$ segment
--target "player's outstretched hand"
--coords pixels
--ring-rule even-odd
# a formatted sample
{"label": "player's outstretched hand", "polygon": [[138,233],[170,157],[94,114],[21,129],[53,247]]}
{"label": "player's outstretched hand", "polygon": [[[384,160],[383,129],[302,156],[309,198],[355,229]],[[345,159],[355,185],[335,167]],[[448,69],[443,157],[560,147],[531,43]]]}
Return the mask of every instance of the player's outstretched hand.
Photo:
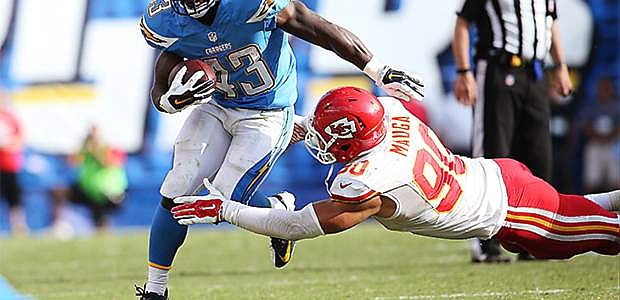
{"label": "player's outstretched hand", "polygon": [[291,139],[288,145],[289,146],[290,146],[304,140],[307,133],[307,118],[303,116],[298,115],[294,115],[293,120],[293,133],[291,137]]}
{"label": "player's outstretched hand", "polygon": [[407,101],[415,100],[422,101],[424,97],[424,84],[421,77],[401,70],[397,70],[387,66],[383,70],[380,77],[381,79],[377,84],[382,88],[391,96],[397,98]]}
{"label": "player's outstretched hand", "polygon": [[196,71],[184,84],[183,79],[188,69],[184,65],[175,75],[173,80],[170,84],[168,91],[163,95],[161,96],[160,105],[163,110],[169,113],[175,113],[182,110],[198,101],[201,101],[211,96],[215,89],[215,82],[212,80],[202,80],[206,73],[203,71]]}
{"label": "player's outstretched hand", "polygon": [[191,225],[201,223],[216,224],[222,221],[221,212],[223,201],[220,197],[213,195],[208,195],[206,196],[183,196],[174,199],[174,202],[181,205],[173,207],[171,211],[178,223],[182,225]]}

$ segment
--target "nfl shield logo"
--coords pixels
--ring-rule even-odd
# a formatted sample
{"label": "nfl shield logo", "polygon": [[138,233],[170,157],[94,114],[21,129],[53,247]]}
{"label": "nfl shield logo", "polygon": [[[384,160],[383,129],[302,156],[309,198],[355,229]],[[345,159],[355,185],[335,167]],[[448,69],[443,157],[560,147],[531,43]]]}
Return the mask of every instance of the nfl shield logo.
{"label": "nfl shield logo", "polygon": [[208,35],[208,39],[212,42],[216,42],[218,38],[217,39],[217,35],[216,32],[209,32]]}

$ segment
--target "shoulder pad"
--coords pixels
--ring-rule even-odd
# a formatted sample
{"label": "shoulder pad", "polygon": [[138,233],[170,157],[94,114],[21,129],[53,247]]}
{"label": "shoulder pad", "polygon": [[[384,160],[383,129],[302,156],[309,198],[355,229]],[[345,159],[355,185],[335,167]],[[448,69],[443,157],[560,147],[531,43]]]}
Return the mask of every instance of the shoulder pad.
{"label": "shoulder pad", "polygon": [[140,19],[139,26],[142,34],[148,44],[157,49],[164,50],[168,48],[174,44],[179,38],[173,37],[168,37],[164,35],[171,35],[165,28],[161,28],[161,22],[160,18],[158,18],[161,14],[154,17],[144,16]]}
{"label": "shoulder pad", "polygon": [[222,0],[220,6],[224,11],[220,13],[227,21],[235,23],[255,23],[265,21],[265,20],[274,18],[276,14],[289,4],[291,0]]}

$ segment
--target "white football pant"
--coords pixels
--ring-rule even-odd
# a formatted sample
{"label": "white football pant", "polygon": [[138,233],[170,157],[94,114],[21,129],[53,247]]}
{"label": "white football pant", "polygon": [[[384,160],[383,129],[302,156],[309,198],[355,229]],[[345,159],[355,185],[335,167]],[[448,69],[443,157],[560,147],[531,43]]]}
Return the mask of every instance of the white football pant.
{"label": "white football pant", "polygon": [[247,202],[267,176],[275,162],[286,148],[291,137],[294,112],[292,107],[280,110],[264,111],[259,110],[223,108],[213,101],[195,107],[185,122],[175,141],[173,165],[160,188],[161,195],[170,198],[186,195],[197,195],[203,188],[203,178],[207,177],[218,190],[227,198],[244,203]]}

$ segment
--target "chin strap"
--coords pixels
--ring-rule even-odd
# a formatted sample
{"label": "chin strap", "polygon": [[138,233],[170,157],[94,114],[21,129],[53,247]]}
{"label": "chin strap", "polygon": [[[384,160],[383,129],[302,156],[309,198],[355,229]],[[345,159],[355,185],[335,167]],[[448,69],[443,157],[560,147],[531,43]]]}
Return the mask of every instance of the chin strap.
{"label": "chin strap", "polygon": [[324,182],[326,189],[327,192],[330,197],[332,196],[331,191],[330,193],[329,181],[332,175],[334,167],[334,163],[330,164],[330,168],[328,172],[327,176],[324,181]]}

